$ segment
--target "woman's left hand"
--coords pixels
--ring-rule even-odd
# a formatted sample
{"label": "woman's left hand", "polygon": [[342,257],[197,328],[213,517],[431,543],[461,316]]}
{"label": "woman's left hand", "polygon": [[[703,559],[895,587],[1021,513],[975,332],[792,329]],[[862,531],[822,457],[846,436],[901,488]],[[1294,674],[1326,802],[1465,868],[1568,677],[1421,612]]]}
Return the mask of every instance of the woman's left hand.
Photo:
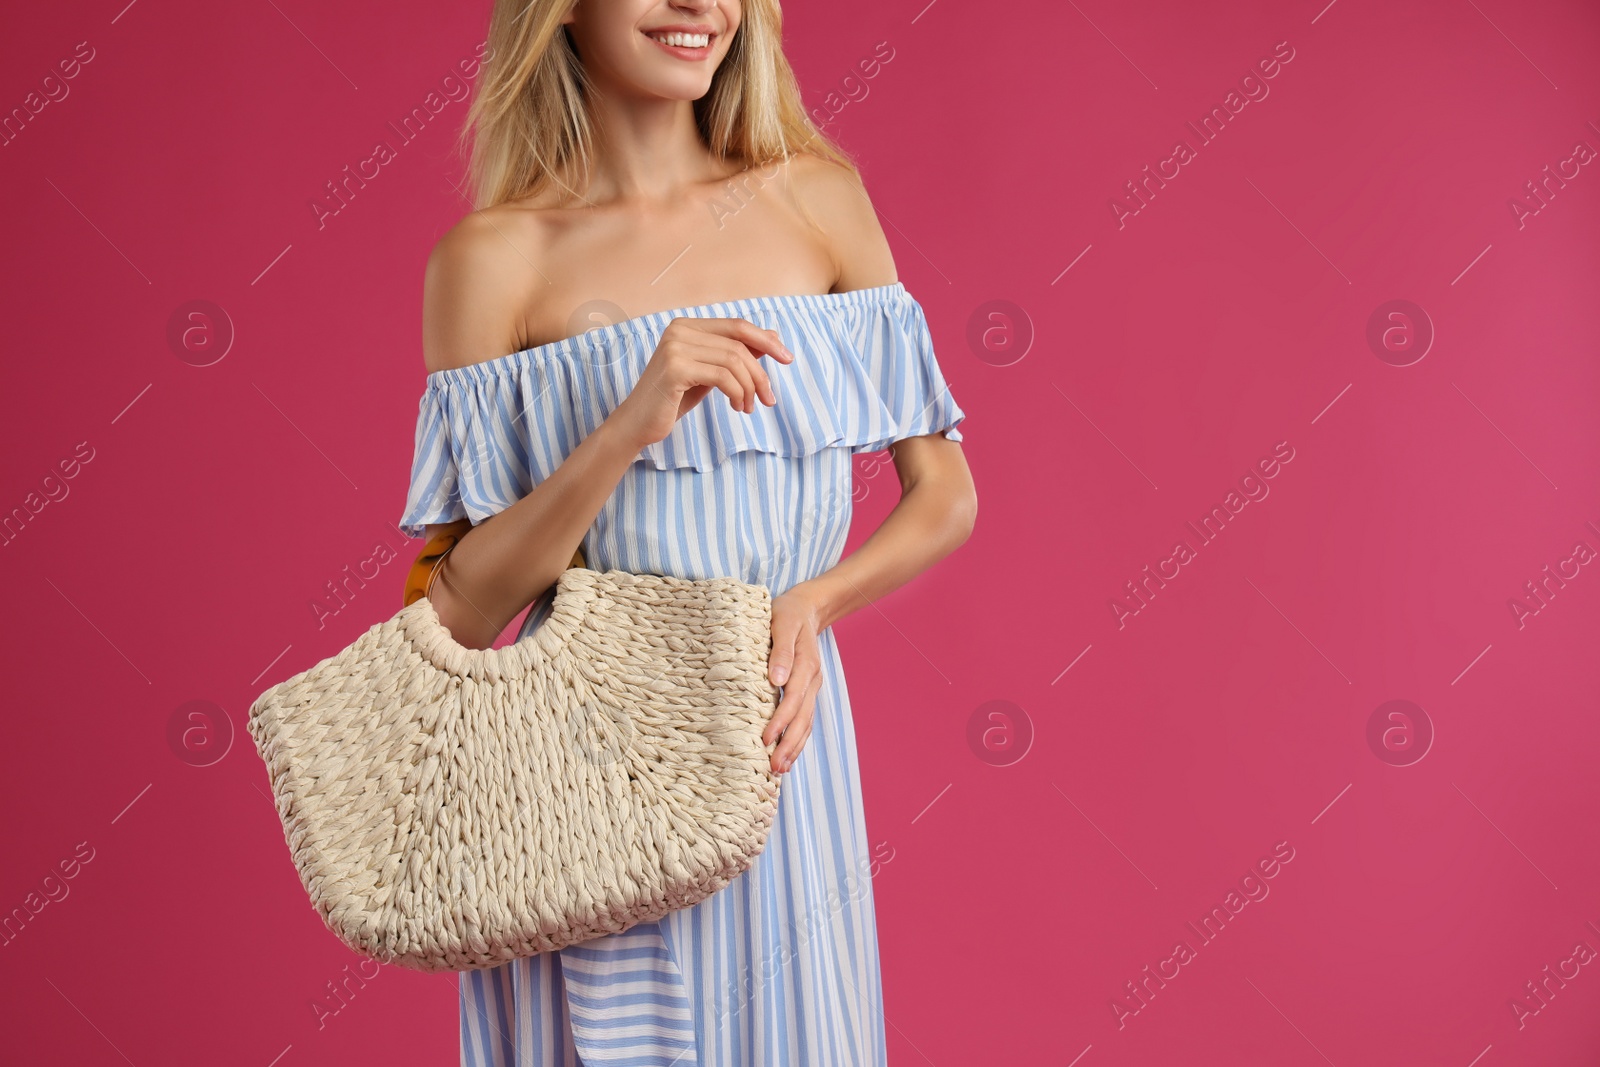
{"label": "woman's left hand", "polygon": [[769,657],[769,678],[773,684],[783,687],[782,697],[763,735],[763,743],[770,744],[781,736],[781,740],[771,757],[773,772],[783,773],[789,770],[811,734],[816,700],[822,681],[822,664],[818,638],[818,609],[802,589],[797,586],[773,599],[771,605],[772,648]]}

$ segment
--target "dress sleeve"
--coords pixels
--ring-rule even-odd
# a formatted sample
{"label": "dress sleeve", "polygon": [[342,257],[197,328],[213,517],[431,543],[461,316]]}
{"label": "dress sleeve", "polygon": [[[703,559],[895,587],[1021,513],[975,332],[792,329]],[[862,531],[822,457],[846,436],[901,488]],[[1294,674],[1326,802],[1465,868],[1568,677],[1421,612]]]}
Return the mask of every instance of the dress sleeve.
{"label": "dress sleeve", "polygon": [[447,523],[468,516],[460,495],[460,474],[454,453],[450,431],[439,390],[430,382],[420,401],[409,490],[399,529],[409,537],[423,537],[428,524]]}
{"label": "dress sleeve", "polygon": [[866,343],[859,349],[867,374],[895,425],[890,437],[851,446],[855,452],[880,450],[896,440],[939,432],[952,441],[964,440],[959,426],[966,414],[956,402],[936,357],[931,333],[922,306],[907,292],[898,298],[885,302],[869,327]]}

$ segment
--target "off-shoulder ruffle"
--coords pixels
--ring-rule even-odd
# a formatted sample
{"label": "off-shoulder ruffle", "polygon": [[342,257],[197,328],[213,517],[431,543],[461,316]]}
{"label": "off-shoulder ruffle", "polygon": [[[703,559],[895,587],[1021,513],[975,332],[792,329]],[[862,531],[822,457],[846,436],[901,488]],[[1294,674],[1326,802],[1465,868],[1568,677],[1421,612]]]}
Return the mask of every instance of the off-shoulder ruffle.
{"label": "off-shoulder ruffle", "polygon": [[757,403],[753,414],[737,413],[717,391],[682,416],[667,437],[642,449],[638,459],[660,469],[711,470],[732,454],[750,450],[797,458],[832,446],[872,452],[902,438],[942,431],[951,441],[963,439],[957,426],[964,418],[937,363],[924,311],[899,282],[836,294],[763,297],[668,311],[623,321],[574,337],[471,365],[430,373],[419,406],[411,484],[400,529],[418,537],[427,525],[468,517],[477,523],[513,504],[547,476],[630,393],[668,322],[677,317],[740,317],[777,331],[796,357],[791,365],[763,359],[777,399],[774,408]]}

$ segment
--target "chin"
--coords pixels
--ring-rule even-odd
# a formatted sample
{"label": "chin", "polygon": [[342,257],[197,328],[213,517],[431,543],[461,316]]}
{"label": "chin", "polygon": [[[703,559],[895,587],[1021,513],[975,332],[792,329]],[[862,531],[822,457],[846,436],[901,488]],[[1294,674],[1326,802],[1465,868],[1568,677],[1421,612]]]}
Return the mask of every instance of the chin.
{"label": "chin", "polygon": [[640,78],[636,83],[637,90],[643,94],[668,100],[698,100],[706,95],[711,85],[711,78],[707,76],[686,76],[686,72],[676,72],[676,76],[665,74],[661,76]]}

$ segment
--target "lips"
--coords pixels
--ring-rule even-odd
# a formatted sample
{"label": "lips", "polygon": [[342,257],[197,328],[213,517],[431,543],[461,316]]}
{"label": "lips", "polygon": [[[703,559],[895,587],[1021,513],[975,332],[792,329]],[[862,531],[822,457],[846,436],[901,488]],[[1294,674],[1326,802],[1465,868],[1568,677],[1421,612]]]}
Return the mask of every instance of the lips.
{"label": "lips", "polygon": [[716,32],[706,27],[689,24],[676,24],[642,32],[666,52],[674,57],[691,61],[707,59],[711,53],[711,47],[717,36]]}

